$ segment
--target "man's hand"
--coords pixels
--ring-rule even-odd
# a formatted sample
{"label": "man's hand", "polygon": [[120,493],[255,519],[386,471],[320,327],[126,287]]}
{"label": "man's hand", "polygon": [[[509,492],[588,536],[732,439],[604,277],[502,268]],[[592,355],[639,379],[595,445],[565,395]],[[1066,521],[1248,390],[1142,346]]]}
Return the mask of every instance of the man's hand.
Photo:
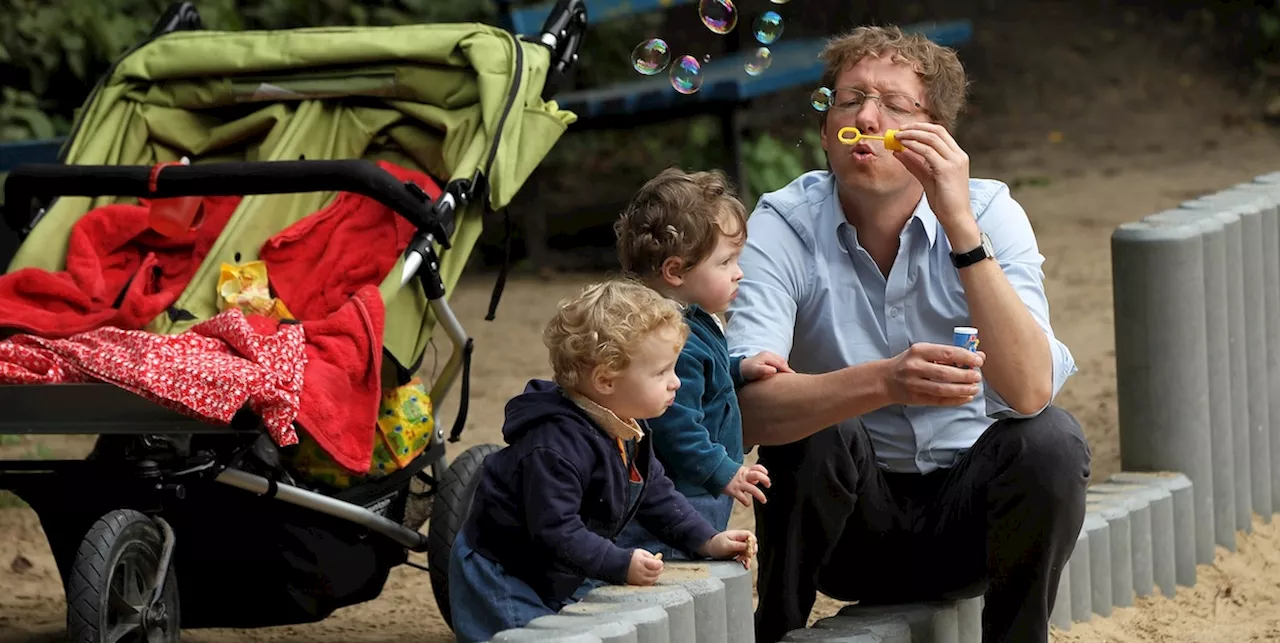
{"label": "man's hand", "polygon": [[761,464],[755,464],[748,467],[740,467],[737,473],[724,488],[724,493],[738,500],[742,505],[750,507],[753,495],[762,505],[767,502],[764,492],[756,484],[762,484],[766,487],[772,486],[767,471]]}
{"label": "man's hand", "polygon": [[779,372],[794,373],[787,363],[786,359],[774,353],[767,351],[763,351],[753,356],[743,359],[740,365],[741,377],[748,382],[766,378]]}
{"label": "man's hand", "polygon": [[655,584],[664,568],[664,564],[660,558],[645,550],[640,548],[633,550],[627,574],[627,583],[631,585],[647,586]]}
{"label": "man's hand", "polygon": [[979,370],[985,361],[985,354],[980,351],[974,352],[953,346],[927,343],[917,343],[888,361],[886,388],[891,403],[910,405],[957,406],[969,402],[980,392],[982,377]]}
{"label": "man's hand", "polygon": [[704,556],[717,559],[727,559],[732,558],[739,561],[745,568],[750,569],[750,561],[756,550],[756,538],[752,532],[745,530],[729,530],[719,533],[707,542],[700,548],[698,553]]}
{"label": "man's hand", "polygon": [[[921,183],[929,203],[944,228],[953,228],[964,216],[973,219],[970,201],[969,181],[970,177],[969,157],[945,128],[937,123],[910,123],[902,127],[896,137],[907,150],[894,152],[895,156]],[[962,248],[957,251],[964,251],[970,248]]]}

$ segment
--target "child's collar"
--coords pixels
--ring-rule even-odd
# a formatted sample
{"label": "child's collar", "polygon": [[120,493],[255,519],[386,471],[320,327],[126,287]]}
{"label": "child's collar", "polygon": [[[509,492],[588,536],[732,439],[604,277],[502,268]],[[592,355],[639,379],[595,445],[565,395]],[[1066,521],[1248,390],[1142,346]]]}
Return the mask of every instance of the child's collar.
{"label": "child's collar", "polygon": [[625,421],[612,411],[572,389],[564,388],[567,397],[581,408],[608,434],[612,437],[623,440],[639,439],[643,437],[644,433],[638,422],[633,419]]}

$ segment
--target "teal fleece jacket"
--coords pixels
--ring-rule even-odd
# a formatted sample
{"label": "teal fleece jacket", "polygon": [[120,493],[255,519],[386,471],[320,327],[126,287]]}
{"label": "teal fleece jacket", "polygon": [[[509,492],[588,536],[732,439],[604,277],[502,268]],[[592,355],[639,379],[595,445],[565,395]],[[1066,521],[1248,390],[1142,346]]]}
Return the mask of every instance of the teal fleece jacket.
{"label": "teal fleece jacket", "polygon": [[691,331],[676,364],[676,373],[681,382],[673,404],[662,416],[648,421],[656,454],[678,491],[687,496],[719,496],[743,463],[744,455],[740,410],[736,390],[745,384],[740,371],[742,357],[730,358],[724,333],[712,315],[696,305],[687,305],[684,316]]}

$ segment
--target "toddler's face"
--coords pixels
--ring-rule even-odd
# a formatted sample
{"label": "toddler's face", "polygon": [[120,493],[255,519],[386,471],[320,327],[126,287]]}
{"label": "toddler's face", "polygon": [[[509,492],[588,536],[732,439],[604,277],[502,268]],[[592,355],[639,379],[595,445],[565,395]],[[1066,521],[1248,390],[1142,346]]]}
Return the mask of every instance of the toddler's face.
{"label": "toddler's face", "polygon": [[683,276],[683,282],[677,289],[677,296],[689,303],[695,303],[711,313],[720,313],[726,311],[737,294],[738,282],[744,277],[737,261],[743,248],[732,237],[721,234],[714,251]]}
{"label": "toddler's face", "polygon": [[677,329],[665,328],[651,333],[641,340],[627,368],[613,376],[611,390],[606,393],[600,403],[622,418],[649,419],[661,416],[674,401],[675,392],[681,385],[674,369],[682,346]]}

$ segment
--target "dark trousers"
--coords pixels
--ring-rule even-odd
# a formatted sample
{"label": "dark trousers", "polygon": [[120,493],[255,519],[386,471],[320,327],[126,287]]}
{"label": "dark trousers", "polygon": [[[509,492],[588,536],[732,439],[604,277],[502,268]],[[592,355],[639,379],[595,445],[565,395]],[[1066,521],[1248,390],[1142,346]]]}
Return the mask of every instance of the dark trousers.
{"label": "dark trousers", "polygon": [[866,431],[859,423],[847,428],[831,427],[794,444],[759,448],[759,462],[769,470],[772,483],[767,504],[755,504],[756,530],[759,540],[759,605],[756,615],[757,643],[775,643],[791,630],[805,627],[818,590],[836,599],[870,604],[942,600],[985,593],[984,642],[1047,642],[1049,614],[1056,597],[1059,576],[1072,551],[1083,522],[1091,454],[1077,421],[1067,412],[1052,405],[1035,418],[997,420],[953,466],[923,475],[881,471]]}

